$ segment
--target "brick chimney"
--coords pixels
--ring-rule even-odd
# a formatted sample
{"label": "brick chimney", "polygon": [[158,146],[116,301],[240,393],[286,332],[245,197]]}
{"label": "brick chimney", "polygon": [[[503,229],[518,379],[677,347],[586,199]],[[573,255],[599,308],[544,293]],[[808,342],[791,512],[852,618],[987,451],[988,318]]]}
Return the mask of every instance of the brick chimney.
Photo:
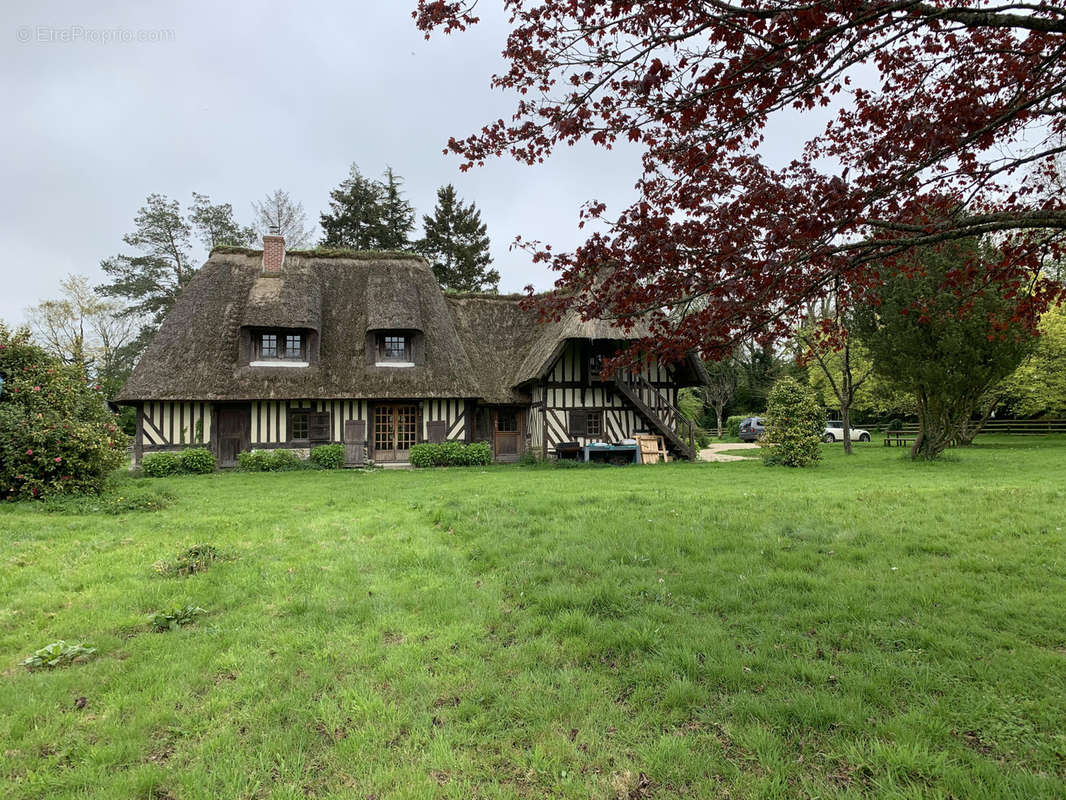
{"label": "brick chimney", "polygon": [[263,236],[263,273],[270,275],[281,275],[285,251],[285,241],[283,236],[272,234]]}

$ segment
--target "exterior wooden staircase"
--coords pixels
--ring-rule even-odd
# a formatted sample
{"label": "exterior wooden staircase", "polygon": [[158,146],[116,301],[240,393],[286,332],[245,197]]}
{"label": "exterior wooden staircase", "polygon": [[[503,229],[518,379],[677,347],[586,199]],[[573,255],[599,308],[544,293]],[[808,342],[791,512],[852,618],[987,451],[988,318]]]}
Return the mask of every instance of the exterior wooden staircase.
{"label": "exterior wooden staircase", "polygon": [[616,374],[615,382],[618,389],[664,437],[668,446],[676,455],[689,460],[695,460],[696,453],[693,424],[670,402],[668,397],[640,375],[634,375],[623,370]]}

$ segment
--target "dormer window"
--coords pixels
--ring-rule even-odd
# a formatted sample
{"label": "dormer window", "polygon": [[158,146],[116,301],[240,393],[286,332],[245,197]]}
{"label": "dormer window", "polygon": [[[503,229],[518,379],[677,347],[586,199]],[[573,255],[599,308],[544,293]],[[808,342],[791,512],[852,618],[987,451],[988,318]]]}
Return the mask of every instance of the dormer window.
{"label": "dormer window", "polygon": [[377,334],[375,366],[398,367],[414,367],[414,363],[412,343],[413,337],[407,334],[389,332]]}
{"label": "dormer window", "polygon": [[295,333],[287,331],[265,331],[252,335],[253,357],[249,366],[305,367],[309,365],[307,342],[307,337],[302,333]]}

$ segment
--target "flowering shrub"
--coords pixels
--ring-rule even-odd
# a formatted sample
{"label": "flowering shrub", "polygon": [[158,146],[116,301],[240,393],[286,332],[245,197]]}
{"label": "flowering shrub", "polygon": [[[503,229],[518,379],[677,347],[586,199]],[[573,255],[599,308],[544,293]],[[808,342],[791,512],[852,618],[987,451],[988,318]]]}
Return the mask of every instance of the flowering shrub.
{"label": "flowering shrub", "polygon": [[107,409],[105,399],[97,387],[90,385],[83,370],[76,366],[64,364],[30,342],[28,331],[12,331],[0,323],[0,377],[3,381],[0,397],[0,499],[39,498],[62,493],[100,492],[108,474],[122,464],[130,439],[118,428],[116,416]]}
{"label": "flowering shrub", "polygon": [[310,461],[321,469],[339,469],[344,466],[345,456],[344,444],[330,444],[316,447],[311,450],[310,455]]}

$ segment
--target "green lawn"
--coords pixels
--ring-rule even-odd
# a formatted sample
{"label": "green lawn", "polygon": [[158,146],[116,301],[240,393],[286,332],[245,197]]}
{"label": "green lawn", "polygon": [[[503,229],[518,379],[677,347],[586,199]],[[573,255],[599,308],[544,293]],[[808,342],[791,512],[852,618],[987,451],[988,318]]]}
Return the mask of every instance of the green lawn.
{"label": "green lawn", "polygon": [[[851,797],[1062,798],[1066,784],[1066,438],[988,438],[935,464],[910,464],[898,450],[867,444],[848,459],[833,445],[819,468],[795,471],[748,462],[575,469],[507,467],[416,472],[232,474],[125,483],[163,487],[176,498],[164,511],[111,514],[46,513],[28,504],[0,506],[0,795],[5,798],[606,797]],[[19,664],[34,650],[59,638],[97,646],[96,659],[51,672],[28,672]],[[152,565],[195,543],[212,543],[233,557],[187,579],[157,576]],[[178,632],[150,633],[148,613],[187,602],[210,612]]]}

